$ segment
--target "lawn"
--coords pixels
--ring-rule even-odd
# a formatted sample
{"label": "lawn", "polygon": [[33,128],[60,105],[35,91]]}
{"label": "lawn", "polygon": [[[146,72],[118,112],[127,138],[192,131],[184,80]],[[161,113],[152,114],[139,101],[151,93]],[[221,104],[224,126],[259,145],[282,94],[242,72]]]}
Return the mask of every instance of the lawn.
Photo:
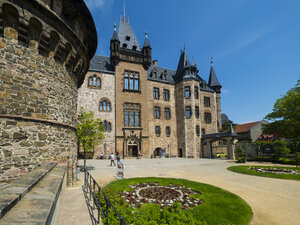
{"label": "lawn", "polygon": [[276,174],[259,172],[255,170],[249,169],[249,167],[256,168],[272,168],[285,169],[292,170],[300,172],[300,168],[295,167],[291,167],[265,166],[232,166],[227,168],[230,171],[245,174],[259,176],[274,178],[287,179],[300,180],[300,175],[290,174]]}
{"label": "lawn", "polygon": [[[242,199],[238,196],[220,188],[210,185],[182,179],[164,178],[150,178],[133,178],[113,181],[104,188],[104,191],[111,200],[113,204],[121,215],[123,216],[127,224],[142,225],[170,224],[174,225],[178,224],[200,224],[209,224],[213,225],[218,224],[244,225],[249,224],[253,214],[249,205]],[[198,194],[193,193],[188,196],[188,198],[197,199],[201,199],[202,204],[197,205],[183,210],[184,206],[177,202],[172,204],[172,206],[165,207],[152,203],[147,203],[140,206],[142,207],[134,207],[128,203],[121,197],[122,193],[134,193],[134,189],[128,186],[144,184],[146,183],[155,183],[160,186],[170,187],[169,185],[185,187],[189,187],[192,192],[198,192]],[[107,221],[103,221],[110,225],[119,224],[112,212]],[[105,208],[103,198],[101,200],[103,207]]]}

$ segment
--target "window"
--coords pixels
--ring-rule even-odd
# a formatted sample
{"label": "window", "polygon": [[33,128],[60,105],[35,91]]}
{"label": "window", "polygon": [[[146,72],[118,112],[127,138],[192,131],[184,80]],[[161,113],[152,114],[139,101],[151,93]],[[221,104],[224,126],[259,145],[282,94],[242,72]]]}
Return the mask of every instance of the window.
{"label": "window", "polygon": [[210,97],[204,97],[204,106],[206,107],[210,107]]}
{"label": "window", "polygon": [[101,111],[110,112],[111,110],[111,104],[109,100],[102,100],[101,102],[100,100],[99,106],[99,110]]}
{"label": "window", "polygon": [[201,129],[202,135],[206,134],[205,133],[205,129]]}
{"label": "window", "polygon": [[153,90],[153,98],[155,99],[159,99],[160,95],[159,97],[159,88],[154,87]]}
{"label": "window", "polygon": [[194,93],[195,91],[194,96],[195,94],[195,99],[198,99],[199,97],[198,86],[195,86],[194,89]]}
{"label": "window", "polygon": [[190,106],[186,106],[185,108],[186,112],[186,118],[190,118],[191,116],[191,107]]}
{"label": "window", "polygon": [[123,48],[127,48],[127,44],[125,42],[123,45]]}
{"label": "window", "polygon": [[169,101],[170,97],[169,90],[168,89],[164,89],[163,92],[163,97],[165,101]]}
{"label": "window", "polygon": [[164,108],[164,113],[165,119],[169,120],[170,118],[170,108]]}
{"label": "window", "polygon": [[132,48],[133,50],[137,50],[137,46],[133,46]]}
{"label": "window", "polygon": [[160,107],[156,106],[154,108],[154,118],[160,118]]}
{"label": "window", "polygon": [[200,129],[199,125],[196,125],[196,135],[199,136],[200,134]]}
{"label": "window", "polygon": [[126,36],[126,41],[129,41],[130,40],[130,36]]}
{"label": "window", "polygon": [[125,72],[124,77],[124,89],[128,91],[138,91],[140,90],[139,79],[139,74],[135,72]]}
{"label": "window", "polygon": [[153,71],[155,72],[152,72],[152,76],[153,78],[157,78],[157,72]]}
{"label": "window", "polygon": [[140,106],[139,104],[125,103],[124,106],[124,126],[139,127],[140,127],[141,123],[140,122]]}
{"label": "window", "polygon": [[190,98],[190,86],[186,86],[185,89],[185,98]]}
{"label": "window", "polygon": [[92,75],[94,76],[89,77],[88,82],[88,87],[93,88],[101,88],[101,79],[96,75]]}
{"label": "window", "polygon": [[160,130],[160,126],[155,126],[155,132],[156,136],[160,136],[161,131]]}
{"label": "window", "polygon": [[204,119],[206,123],[211,123],[211,113],[205,112],[204,115]]}
{"label": "window", "polygon": [[198,118],[199,118],[199,107],[197,106],[195,106],[195,117]]}
{"label": "window", "polygon": [[169,137],[170,137],[170,135],[171,131],[169,126],[167,126],[166,129],[166,136]]}
{"label": "window", "polygon": [[103,126],[105,132],[111,132],[111,123],[106,121],[106,119],[103,123],[101,122],[100,121],[100,126]]}

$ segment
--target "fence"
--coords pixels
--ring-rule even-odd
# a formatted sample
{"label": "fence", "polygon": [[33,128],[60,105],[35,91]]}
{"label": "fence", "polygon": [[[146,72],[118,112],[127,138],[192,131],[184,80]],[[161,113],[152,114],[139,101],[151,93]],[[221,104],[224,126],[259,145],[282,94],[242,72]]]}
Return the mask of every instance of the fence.
{"label": "fence", "polygon": [[[100,215],[101,213],[102,217],[107,218],[110,210],[111,208],[119,219],[120,223],[120,225],[127,225],[124,220],[124,219],[117,211],[109,199],[102,190],[98,183],[95,180],[87,170],[85,170],[84,187],[85,196],[88,204],[88,206],[93,224],[99,224],[101,219]],[[105,204],[101,206],[100,201],[101,197],[102,199],[103,197]],[[107,224],[109,224],[108,222],[107,220]]]}

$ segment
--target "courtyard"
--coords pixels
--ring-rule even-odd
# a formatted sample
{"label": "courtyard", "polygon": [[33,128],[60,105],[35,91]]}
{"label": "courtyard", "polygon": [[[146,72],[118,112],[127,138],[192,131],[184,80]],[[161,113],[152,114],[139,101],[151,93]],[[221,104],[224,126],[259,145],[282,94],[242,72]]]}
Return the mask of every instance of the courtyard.
{"label": "courtyard", "polygon": [[[144,177],[166,177],[181,178],[213,185],[229,191],[243,198],[251,207],[253,211],[253,219],[251,224],[256,225],[265,225],[276,224],[295,225],[300,224],[300,182],[296,180],[287,180],[253,176],[245,175],[231,172],[227,170],[227,167],[237,165],[234,161],[219,159],[196,159],[174,158],[163,158],[161,159],[132,159],[122,160],[125,166],[125,178]],[[60,206],[60,212],[58,220],[58,224],[84,224],[84,218],[87,224],[91,224],[89,220],[88,212],[85,205],[81,188],[83,177],[83,173],[79,174],[80,181],[77,183],[77,187],[69,188],[65,189],[62,194]],[[90,170],[91,174],[102,187],[116,179],[117,168],[113,166],[111,168],[109,160],[87,160],[87,166],[94,168]],[[79,219],[77,212],[86,215]],[[261,165],[273,165],[271,164],[258,164]],[[80,161],[80,165],[83,165],[83,161]],[[71,202],[73,198],[73,205]]]}

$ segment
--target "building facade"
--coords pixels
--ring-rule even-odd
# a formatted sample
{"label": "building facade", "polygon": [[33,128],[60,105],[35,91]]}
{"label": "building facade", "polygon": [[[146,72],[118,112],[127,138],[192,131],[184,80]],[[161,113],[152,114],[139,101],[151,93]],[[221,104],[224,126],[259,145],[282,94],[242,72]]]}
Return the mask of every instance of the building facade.
{"label": "building facade", "polygon": [[171,157],[204,157],[202,146],[202,134],[217,133],[221,131],[221,104],[220,99],[221,87],[212,64],[208,83],[199,76],[197,66],[189,61],[186,51],[182,51],[179,60],[177,69],[174,70],[159,66],[157,60],[152,60],[152,49],[146,33],[143,46],[140,45],[126,17],[121,17],[119,31],[115,28],[110,43],[110,57],[102,56],[95,56],[91,61],[88,75],[78,93],[78,110],[83,107],[94,112],[96,116],[102,119],[102,123],[105,128],[106,141],[95,148],[95,157],[117,151],[124,157],[137,157],[141,155],[148,158],[165,154]]}

